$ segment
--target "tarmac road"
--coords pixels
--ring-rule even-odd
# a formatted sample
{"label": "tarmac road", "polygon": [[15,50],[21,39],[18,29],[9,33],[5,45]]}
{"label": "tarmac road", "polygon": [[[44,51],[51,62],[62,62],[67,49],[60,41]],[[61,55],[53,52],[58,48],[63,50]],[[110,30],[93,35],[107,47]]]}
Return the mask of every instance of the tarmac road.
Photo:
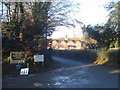
{"label": "tarmac road", "polygon": [[85,62],[81,60],[82,61],[77,61],[63,58],[59,57],[53,56],[53,60],[55,60],[59,62],[60,66],[58,69],[55,69],[51,71],[39,73],[37,74],[29,74],[28,76],[12,75],[3,76],[3,84],[2,82],[3,87],[1,88],[118,88],[118,73],[120,72],[117,68],[113,67],[104,66],[100,66],[93,64]]}

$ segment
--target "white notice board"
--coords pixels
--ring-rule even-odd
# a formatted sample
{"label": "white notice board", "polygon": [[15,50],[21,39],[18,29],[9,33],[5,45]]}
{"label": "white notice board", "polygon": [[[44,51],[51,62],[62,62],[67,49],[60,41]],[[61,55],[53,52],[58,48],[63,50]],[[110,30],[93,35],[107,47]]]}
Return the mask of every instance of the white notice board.
{"label": "white notice board", "polygon": [[30,68],[24,68],[20,70],[20,75],[28,75],[29,69]]}
{"label": "white notice board", "polygon": [[34,62],[44,62],[44,55],[34,55]]}

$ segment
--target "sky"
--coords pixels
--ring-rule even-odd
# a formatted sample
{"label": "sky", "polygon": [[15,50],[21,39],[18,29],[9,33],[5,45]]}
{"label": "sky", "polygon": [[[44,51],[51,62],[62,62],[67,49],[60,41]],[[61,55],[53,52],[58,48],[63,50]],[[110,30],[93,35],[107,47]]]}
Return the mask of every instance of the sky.
{"label": "sky", "polygon": [[[107,11],[104,7],[104,5],[108,3],[109,2],[114,1],[114,2],[119,0],[75,0],[72,2],[77,3],[81,4],[80,5],[80,8],[78,12],[71,13],[70,15],[73,20],[76,19],[86,25],[90,25],[94,26],[94,25],[98,24],[102,25],[106,23],[109,17],[108,18],[109,12],[110,11]],[[57,27],[55,32],[54,32],[50,38],[62,38],[66,36],[66,34],[69,38],[76,37],[78,38],[83,37],[82,29],[81,28],[80,24],[76,23],[75,24],[76,27],[75,28],[71,28],[71,29],[64,26],[58,27]]]}
{"label": "sky", "polygon": [[[72,12],[69,14],[72,20],[74,21],[76,19],[86,25],[91,25],[93,26],[97,24],[105,24],[107,21],[109,17],[108,18],[109,12],[110,11],[107,11],[104,7],[104,5],[108,3],[108,2],[115,1],[113,2],[118,1],[120,0],[71,0],[74,3],[79,3],[80,5],[79,4],[80,9],[78,10],[76,11],[78,12]],[[54,34],[50,35],[52,36],[47,38],[62,38],[66,36],[66,35],[70,38],[74,37],[79,38],[83,37],[83,35],[81,27],[82,25],[76,22],[74,22],[75,24],[75,28],[70,28],[63,26],[56,27],[56,31],[52,33]],[[70,8],[74,10],[76,8]],[[63,1],[65,0],[61,0]],[[67,0],[69,1],[71,1],[69,0]]]}

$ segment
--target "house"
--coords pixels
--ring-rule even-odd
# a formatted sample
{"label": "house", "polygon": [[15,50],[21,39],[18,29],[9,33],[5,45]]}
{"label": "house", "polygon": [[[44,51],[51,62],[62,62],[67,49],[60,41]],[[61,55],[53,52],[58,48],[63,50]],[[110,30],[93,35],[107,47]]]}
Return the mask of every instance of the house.
{"label": "house", "polygon": [[58,39],[56,39],[52,40],[52,45],[51,46],[53,49],[64,50],[79,49],[87,49],[87,42],[86,41],[82,39],[83,40],[71,38],[64,37],[66,38]]}

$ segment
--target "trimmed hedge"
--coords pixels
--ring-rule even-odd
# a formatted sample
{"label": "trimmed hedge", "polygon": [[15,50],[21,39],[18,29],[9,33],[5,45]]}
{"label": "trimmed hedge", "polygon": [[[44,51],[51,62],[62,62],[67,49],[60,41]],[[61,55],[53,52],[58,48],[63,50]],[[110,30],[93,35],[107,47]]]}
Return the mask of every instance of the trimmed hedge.
{"label": "trimmed hedge", "polygon": [[116,65],[120,64],[120,60],[119,56],[120,54],[120,50],[110,50],[112,51],[108,51],[109,55],[109,61],[106,63],[111,64],[111,63],[115,65]]}
{"label": "trimmed hedge", "polygon": [[97,64],[106,64],[115,66],[119,66],[118,65],[120,62],[119,53],[120,55],[120,50],[113,50],[105,51],[101,51],[95,52],[97,51],[83,50],[53,50],[53,56],[60,56],[60,57],[73,59],[81,61],[93,62]]}
{"label": "trimmed hedge", "polygon": [[85,50],[53,50],[53,54],[51,55],[56,56],[58,56],[66,58],[74,59],[78,60],[82,60],[92,62],[96,60],[97,55],[95,51]]}

